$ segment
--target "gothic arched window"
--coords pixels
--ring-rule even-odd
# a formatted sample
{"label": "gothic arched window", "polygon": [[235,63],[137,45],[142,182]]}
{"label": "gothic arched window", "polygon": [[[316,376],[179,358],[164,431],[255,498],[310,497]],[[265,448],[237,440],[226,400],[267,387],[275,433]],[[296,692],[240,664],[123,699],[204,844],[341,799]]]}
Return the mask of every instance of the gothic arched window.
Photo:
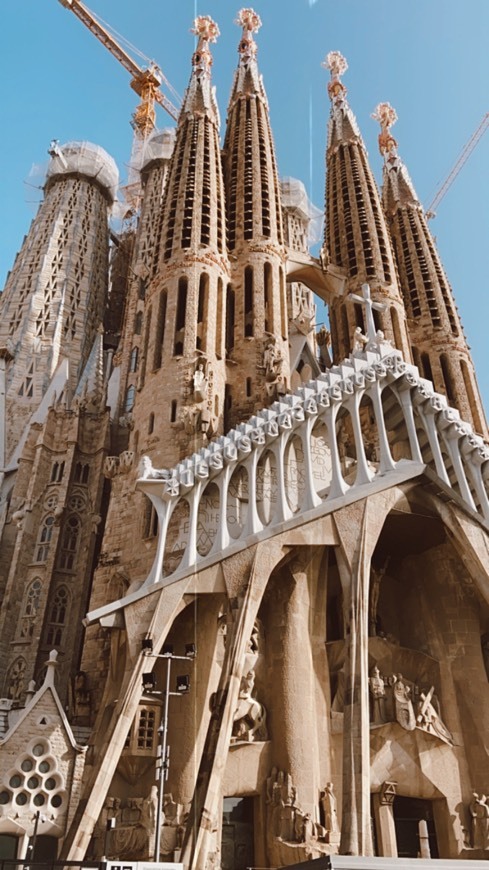
{"label": "gothic arched window", "polygon": [[28,585],[25,591],[23,604],[18,629],[18,637],[21,639],[29,639],[33,636],[34,626],[39,606],[42,587],[42,583],[40,579],[36,578]]}
{"label": "gothic arched window", "polygon": [[49,646],[60,646],[62,643],[64,630],[67,620],[70,600],[68,591],[66,586],[60,586],[56,591],[50,607],[47,628],[46,641]]}
{"label": "gothic arched window", "polygon": [[36,562],[45,562],[47,558],[54,525],[54,517],[50,515],[43,520],[40,529],[36,554]]}
{"label": "gothic arched window", "polygon": [[60,551],[59,568],[67,570],[72,570],[74,566],[80,538],[81,528],[81,520],[76,514],[72,514],[67,519],[64,526]]}

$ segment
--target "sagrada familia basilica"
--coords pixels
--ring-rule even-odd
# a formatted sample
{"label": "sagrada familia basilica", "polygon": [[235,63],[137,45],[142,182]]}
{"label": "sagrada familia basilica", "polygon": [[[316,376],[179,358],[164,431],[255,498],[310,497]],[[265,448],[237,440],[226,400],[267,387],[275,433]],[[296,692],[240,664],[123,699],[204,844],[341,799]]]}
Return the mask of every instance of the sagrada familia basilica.
{"label": "sagrada familia basilica", "polygon": [[[387,102],[376,107],[384,169],[379,193],[343,80],[348,64],[336,50],[326,56],[330,110],[326,156],[325,238],[319,258],[307,250],[314,211],[299,180],[279,180],[267,99],[257,60],[258,15],[250,8],[237,15],[242,34],[221,148],[218,108],[211,80],[212,48],[219,28],[207,15],[195,19],[198,42],[176,130],[155,133],[145,148],[138,224],[115,234],[107,223],[119,183],[116,164],[104,150],[85,141],[53,145],[41,204],[9,274],[0,304],[0,858],[165,860],[190,870],[288,867],[337,855],[477,860],[489,858],[489,496],[488,432],[473,365],[451,290],[424,213],[391,131],[396,114]],[[330,331],[316,326],[314,295],[329,305]]]}

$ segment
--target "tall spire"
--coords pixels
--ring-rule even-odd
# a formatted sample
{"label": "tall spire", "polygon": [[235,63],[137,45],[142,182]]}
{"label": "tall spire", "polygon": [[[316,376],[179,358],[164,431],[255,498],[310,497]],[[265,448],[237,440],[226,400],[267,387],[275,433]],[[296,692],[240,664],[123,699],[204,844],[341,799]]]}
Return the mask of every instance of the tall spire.
{"label": "tall spire", "polygon": [[446,394],[449,403],[458,408],[463,419],[471,422],[475,430],[487,438],[488,431],[473,364],[450,286],[440,259],[424,213],[405,165],[399,156],[396,141],[390,130],[398,118],[394,108],[388,103],[380,103],[372,116],[380,123],[379,149],[384,158],[382,202],[392,237],[401,287],[404,298],[413,357],[423,376],[433,381],[436,391]]}
{"label": "tall spire", "polygon": [[230,107],[239,96],[246,93],[253,93],[259,96],[267,102],[266,95],[256,59],[258,48],[253,35],[258,32],[262,25],[260,17],[252,8],[244,8],[238,14],[235,23],[242,28],[242,36],[238,48],[240,59],[235,75],[230,101]]}
{"label": "tall spire", "polygon": [[331,331],[335,361],[339,361],[350,353],[353,333],[357,326],[364,327],[362,311],[348,296],[348,292],[357,291],[365,283],[370,284],[373,300],[386,305],[383,315],[377,315],[377,327],[383,330],[387,338],[409,358],[410,354],[402,299],[398,288],[393,252],[376,184],[369,165],[366,150],[354,115],[346,99],[347,90],[341,78],[348,68],[345,58],[337,51],[332,51],[327,56],[323,64],[332,74],[327,90],[331,101],[331,113],[328,130],[326,200],[326,245],[331,261],[346,271],[346,293],[344,297],[333,301],[330,311]]}
{"label": "tall spire", "polygon": [[[252,8],[244,8],[238,13],[236,24],[243,29],[238,47],[239,59],[230,98],[224,149],[224,174],[226,189],[228,248],[233,253],[231,279],[231,285],[228,289],[227,322],[227,352],[230,359],[237,364],[237,369],[228,369],[226,426],[231,426],[250,415],[257,405],[267,405],[279,394],[287,390],[289,382],[288,342],[282,216],[282,211],[274,145],[270,126],[267,97],[257,63],[257,47],[254,37],[261,25],[261,18]],[[242,390],[243,379],[247,390]]]}
{"label": "tall spire", "polygon": [[[132,351],[138,390],[137,396],[134,381],[127,388],[125,408],[134,406],[133,416],[141,430],[153,432],[154,460],[163,464],[170,464],[203,445],[207,439],[222,430],[224,382],[225,288],[229,279],[225,232],[225,206],[219,137],[219,114],[211,78],[212,58],[210,46],[219,36],[219,27],[208,15],[195,18],[192,31],[199,39],[192,57],[192,69],[178,124],[174,149],[171,156],[159,219],[161,228],[155,249],[159,248],[148,284],[144,291],[144,320],[137,325],[142,339],[136,340]],[[139,239],[140,248],[152,244],[151,229],[149,225],[145,231],[148,237]]]}

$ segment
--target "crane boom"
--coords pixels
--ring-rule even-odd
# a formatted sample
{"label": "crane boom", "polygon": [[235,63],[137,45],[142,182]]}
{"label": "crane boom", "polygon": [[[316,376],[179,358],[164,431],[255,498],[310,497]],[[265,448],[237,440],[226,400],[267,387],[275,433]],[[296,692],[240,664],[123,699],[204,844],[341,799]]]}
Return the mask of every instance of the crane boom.
{"label": "crane boom", "polygon": [[482,137],[489,125],[489,113],[486,113],[475,131],[464,147],[448,176],[438,190],[434,198],[426,210],[426,217],[429,219],[436,217],[436,209],[447,192],[456,177],[472,152]]}
{"label": "crane boom", "polygon": [[159,67],[153,62],[147,69],[142,69],[138,65],[107,30],[80,0],[59,0],[62,6],[73,12],[78,18],[112,54],[131,75],[131,87],[141,98],[141,103],[134,114],[134,125],[135,131],[141,138],[145,138],[154,128],[155,122],[154,101],[158,102],[174,120],[178,119],[178,110],[162,92],[160,88],[162,77]]}

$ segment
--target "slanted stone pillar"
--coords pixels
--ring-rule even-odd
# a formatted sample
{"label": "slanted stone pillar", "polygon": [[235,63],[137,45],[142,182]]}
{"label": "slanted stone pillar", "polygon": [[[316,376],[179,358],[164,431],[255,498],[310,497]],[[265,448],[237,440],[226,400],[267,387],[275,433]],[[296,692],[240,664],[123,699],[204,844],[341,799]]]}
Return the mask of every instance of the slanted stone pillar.
{"label": "slanted stone pillar", "polygon": [[335,520],[343,546],[337,550],[337,559],[343,591],[345,616],[347,627],[346,644],[343,750],[343,788],[340,854],[369,856],[373,853],[370,820],[370,738],[368,664],[368,616],[371,543],[368,539],[368,503],[364,502],[345,508]]}
{"label": "slanted stone pillar", "polygon": [[379,856],[386,857],[398,857],[396,832],[395,827],[393,809],[393,805],[396,794],[397,783],[392,781],[385,781],[382,786],[380,792],[373,795],[373,803],[378,846]]}
{"label": "slanted stone pillar", "polygon": [[[274,690],[276,704],[272,720],[274,747],[274,764],[289,775],[296,792],[296,803],[302,812],[309,813],[314,821],[319,821],[319,794],[329,776],[329,772],[321,772],[321,762],[328,751],[319,737],[317,723],[322,711],[317,711],[317,700],[321,694],[317,685],[318,672],[315,666],[316,640],[320,642],[324,656],[325,624],[319,633],[313,623],[313,614],[321,614],[325,621],[325,583],[318,574],[323,550],[318,547],[299,550],[298,556],[287,565],[280,579],[283,584],[278,622],[275,626],[275,654],[281,657],[274,663],[275,673],[280,675],[279,684]],[[326,710],[321,715],[324,721]]]}

